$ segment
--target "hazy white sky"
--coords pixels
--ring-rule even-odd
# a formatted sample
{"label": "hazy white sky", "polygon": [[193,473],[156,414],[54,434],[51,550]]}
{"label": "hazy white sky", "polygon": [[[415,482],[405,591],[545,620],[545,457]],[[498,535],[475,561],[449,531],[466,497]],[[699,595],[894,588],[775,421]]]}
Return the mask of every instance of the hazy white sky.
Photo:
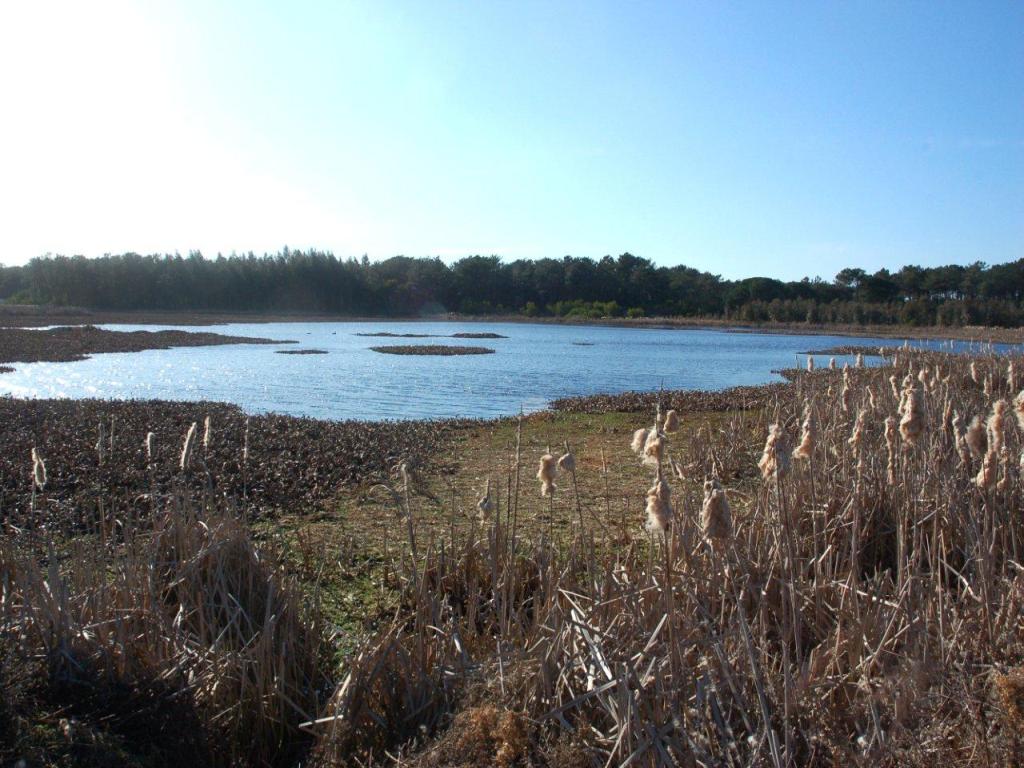
{"label": "hazy white sky", "polygon": [[282,246],[327,248],[342,256],[499,254],[510,258],[633,252],[666,264],[685,263],[728,276],[830,277],[842,267],[1009,260],[1024,257],[1024,3],[813,3],[387,2],[34,2],[0,4],[0,262],[18,264],[43,253],[275,251]]}

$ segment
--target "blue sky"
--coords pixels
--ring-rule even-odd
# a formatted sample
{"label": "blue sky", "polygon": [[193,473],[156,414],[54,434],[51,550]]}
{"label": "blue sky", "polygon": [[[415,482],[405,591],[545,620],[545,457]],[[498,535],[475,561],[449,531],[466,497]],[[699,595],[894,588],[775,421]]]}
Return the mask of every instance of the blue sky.
{"label": "blue sky", "polygon": [[0,262],[19,263],[45,252],[78,253],[255,250],[317,246],[345,256],[500,254],[508,258],[635,253],[665,265],[683,263],[727,276],[832,277],[841,267],[1009,261],[1024,255],[1024,2],[886,3],[384,2],[186,2],[9,3],[0,10],[0,74],[5,119],[0,124]]}

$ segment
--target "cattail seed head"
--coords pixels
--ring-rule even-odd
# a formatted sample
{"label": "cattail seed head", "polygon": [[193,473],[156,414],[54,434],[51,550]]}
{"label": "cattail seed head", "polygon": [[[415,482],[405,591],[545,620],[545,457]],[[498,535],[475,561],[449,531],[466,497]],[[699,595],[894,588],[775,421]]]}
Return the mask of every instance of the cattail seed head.
{"label": "cattail seed head", "polygon": [[675,432],[679,429],[680,421],[677,411],[673,409],[671,409],[666,412],[663,427],[663,432],[670,434]]}
{"label": "cattail seed head", "polygon": [[704,483],[704,498],[702,507],[701,522],[704,535],[714,540],[726,540],[732,537],[732,526],[731,513],[725,491],[720,484],[717,478],[711,478]]}
{"label": "cattail seed head", "polygon": [[923,433],[925,426],[925,416],[923,402],[923,396],[919,388],[912,385],[906,392],[906,397],[899,425],[900,433],[906,443],[914,446]]}
{"label": "cattail seed head", "polygon": [[552,455],[547,453],[540,457],[537,478],[541,483],[541,496],[545,497],[553,495],[556,489],[555,479],[557,471],[557,459]]}
{"label": "cattail seed head", "polygon": [[488,478],[484,495],[478,500],[477,505],[478,514],[481,521],[485,521],[489,519],[494,512],[495,506],[491,496],[491,489],[490,480]]}
{"label": "cattail seed head", "polygon": [[197,429],[197,423],[193,422],[188,431],[183,446],[180,458],[180,469],[185,470],[189,465],[196,437]]}
{"label": "cattail seed head", "polygon": [[864,368],[864,358],[863,354],[858,352],[855,359],[855,368]]}
{"label": "cattail seed head", "polygon": [[34,446],[31,451],[31,455],[33,467],[33,482],[36,487],[41,490],[45,487],[47,480],[47,475],[45,462]]}
{"label": "cattail seed head", "polygon": [[651,429],[648,433],[646,442],[643,448],[643,464],[647,466],[659,466],[663,459],[664,443],[663,436],[655,429]]}
{"label": "cattail seed head", "polygon": [[146,453],[147,462],[151,463],[153,459],[154,445],[154,441],[155,437],[154,433],[151,431],[147,433],[144,444]]}
{"label": "cattail seed head", "polygon": [[836,359],[833,357],[831,357],[828,366],[829,370],[836,370],[837,365],[836,363]]}
{"label": "cattail seed head", "polygon": [[212,435],[211,426],[211,417],[207,415],[204,421],[203,447],[204,451],[208,451]]}
{"label": "cattail seed head", "polygon": [[767,481],[772,480],[776,481],[786,474],[789,467],[789,457],[785,443],[785,432],[779,424],[771,424],[768,429],[768,433],[761,458],[758,463],[763,480]]}
{"label": "cattail seed head", "polygon": [[653,532],[663,532],[668,530],[671,526],[674,515],[671,503],[671,490],[668,484],[662,479],[658,479],[655,484],[648,491],[646,499],[646,529]]}
{"label": "cattail seed head", "polygon": [[813,356],[808,355],[807,359],[807,363],[806,370],[809,372],[813,372],[815,369],[815,364]]}
{"label": "cattail seed head", "polygon": [[970,375],[971,378],[974,383],[977,384],[981,382],[981,377],[979,369],[976,361],[972,360],[969,367]]}
{"label": "cattail seed head", "polygon": [[975,416],[971,421],[965,436],[965,441],[971,452],[976,456],[981,456],[987,452],[988,445],[988,441],[985,427],[980,416]]}
{"label": "cattail seed head", "polygon": [[576,472],[576,464],[574,456],[571,452],[567,452],[558,459],[557,465],[559,469],[571,474]]}
{"label": "cattail seed head", "polygon": [[645,428],[640,428],[634,432],[631,444],[631,448],[633,452],[639,455],[643,450],[648,438],[648,430]]}
{"label": "cattail seed head", "polygon": [[997,453],[1001,451],[1004,443],[1006,413],[1009,409],[1009,405],[1006,401],[1001,399],[995,402],[991,413],[986,422],[987,435],[989,446],[989,451]]}
{"label": "cattail seed head", "polygon": [[1014,410],[1018,425],[1023,432],[1024,430],[1024,390],[1022,390],[1015,398],[1013,402]]}
{"label": "cattail seed head", "polygon": [[817,433],[816,422],[814,418],[810,403],[805,403],[804,418],[801,429],[801,440],[798,446],[794,450],[792,454],[794,458],[801,459],[811,459],[816,441]]}

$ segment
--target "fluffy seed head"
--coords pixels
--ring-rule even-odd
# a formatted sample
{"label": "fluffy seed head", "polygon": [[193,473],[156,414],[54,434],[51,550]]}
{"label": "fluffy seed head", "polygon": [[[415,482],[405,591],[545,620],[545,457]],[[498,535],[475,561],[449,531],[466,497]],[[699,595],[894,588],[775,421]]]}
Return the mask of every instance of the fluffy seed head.
{"label": "fluffy seed head", "polygon": [[149,431],[145,439],[145,448],[147,460],[148,462],[152,462],[153,456],[155,434],[151,431]]}
{"label": "fluffy seed head", "polygon": [[576,469],[576,464],[574,456],[571,452],[567,452],[558,459],[557,465],[560,470],[570,473],[574,473]]}
{"label": "fluffy seed head", "polygon": [[1020,430],[1024,431],[1024,389],[1014,398],[1014,410]]}
{"label": "fluffy seed head", "polygon": [[180,458],[180,469],[184,471],[188,467],[196,438],[197,428],[197,423],[193,422],[188,431],[183,446]]}
{"label": "fluffy seed head", "polygon": [[33,482],[38,489],[43,489],[47,481],[47,476],[45,463],[41,456],[34,446],[31,451],[31,455],[33,466]]}
{"label": "fluffy seed head", "polygon": [[648,432],[647,439],[643,448],[643,464],[649,466],[658,466],[663,459],[664,443],[663,437],[655,428]]}
{"label": "fluffy seed head", "polygon": [[981,456],[987,452],[988,445],[988,441],[985,427],[980,416],[975,416],[970,423],[965,436],[965,441],[971,452],[976,456]]}
{"label": "fluffy seed head", "polygon": [[211,416],[206,415],[204,422],[203,447],[205,451],[209,449],[210,441],[212,436],[211,427]]}
{"label": "fluffy seed head", "polygon": [[812,455],[814,446],[816,442],[817,430],[810,403],[806,403],[804,411],[804,418],[801,429],[801,440],[798,446],[794,450],[792,454],[794,458],[801,459],[810,459]]}
{"label": "fluffy seed head", "polygon": [[910,445],[915,445],[925,429],[925,417],[923,403],[923,396],[917,387],[911,386],[906,392],[906,397],[899,426],[900,433],[906,443]]}
{"label": "fluffy seed head", "polygon": [[673,409],[669,409],[665,415],[663,431],[670,434],[675,432],[679,429],[680,421],[677,411]]}
{"label": "fluffy seed head", "polygon": [[813,372],[815,369],[815,364],[813,356],[808,355],[807,359],[807,363],[806,370],[809,372]]}
{"label": "fluffy seed head", "polygon": [[631,444],[631,448],[633,452],[639,455],[643,450],[648,438],[648,430],[645,428],[640,428],[634,432]]}
{"label": "fluffy seed head", "polygon": [[541,496],[545,497],[553,495],[556,488],[554,480],[557,472],[557,459],[552,455],[547,453],[540,457],[537,478],[541,483]]}
{"label": "fluffy seed head", "polygon": [[730,538],[732,534],[732,526],[731,513],[725,491],[716,478],[711,478],[704,483],[704,498],[702,507],[701,522],[704,535],[714,540],[725,540]]}
{"label": "fluffy seed head", "polygon": [[668,484],[663,480],[659,479],[648,491],[646,499],[646,527],[650,532],[667,531],[671,526],[674,513],[671,504],[671,490]]}
{"label": "fluffy seed head", "polygon": [[763,480],[777,480],[785,474],[789,467],[789,458],[785,443],[785,432],[779,424],[773,424],[769,426],[768,433],[761,458],[758,463]]}

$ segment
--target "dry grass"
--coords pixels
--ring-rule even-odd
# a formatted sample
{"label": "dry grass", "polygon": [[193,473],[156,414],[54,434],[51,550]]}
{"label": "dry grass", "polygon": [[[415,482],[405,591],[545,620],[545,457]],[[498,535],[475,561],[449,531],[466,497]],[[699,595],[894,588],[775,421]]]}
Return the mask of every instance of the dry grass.
{"label": "dry grass", "polygon": [[[339,644],[267,553],[226,512],[198,521],[181,499],[148,529],[100,550],[72,543],[58,555],[27,533],[11,533],[0,549],[3,634],[26,658],[43,659],[53,680],[81,669],[149,691],[159,681],[168,701],[187,702],[212,764],[401,765],[436,766],[616,765],[755,766],[1009,766],[1024,763],[1024,616],[1022,428],[997,402],[1015,400],[1005,356],[967,358],[906,350],[884,368],[790,373],[794,382],[764,408],[695,422],[687,413],[646,467],[628,447],[634,428],[660,426],[660,412],[605,420],[603,429],[582,434],[583,416],[498,425],[459,456],[460,472],[425,479],[403,466],[363,504],[381,536],[369,590],[388,596],[337,672],[324,668],[323,649]],[[352,548],[341,554],[298,537],[288,566],[304,576],[306,595],[316,595],[326,569],[352,562]],[[555,496],[542,498],[535,474],[540,456],[573,452],[574,471],[557,470]],[[664,532],[643,530],[645,492],[660,483],[659,504],[672,504],[671,526]],[[986,430],[984,451],[971,452],[965,432],[976,415]],[[775,425],[771,472],[758,469],[769,425]],[[483,522],[476,507],[489,478],[494,508]]]}

